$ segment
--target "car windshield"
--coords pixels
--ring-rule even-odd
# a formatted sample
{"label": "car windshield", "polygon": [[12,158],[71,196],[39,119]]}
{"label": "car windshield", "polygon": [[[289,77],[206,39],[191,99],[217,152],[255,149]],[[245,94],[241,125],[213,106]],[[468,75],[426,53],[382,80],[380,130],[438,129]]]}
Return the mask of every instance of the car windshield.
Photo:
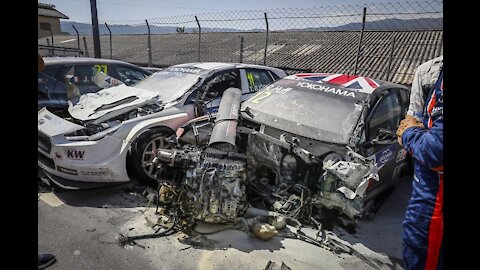
{"label": "car windshield", "polygon": [[185,94],[199,79],[204,74],[208,72],[208,70],[192,67],[171,67],[164,70],[154,73],[150,76],[131,86],[151,91],[157,92],[165,102],[171,101],[179,98]]}
{"label": "car windshield", "polygon": [[[254,121],[298,135],[326,142],[342,144],[346,144],[352,131],[356,125],[361,113],[364,102],[356,98],[348,90],[330,87],[325,84],[287,79],[283,79],[273,84],[266,87],[248,100],[242,103],[242,111],[248,107],[253,116]],[[319,85],[324,88],[318,88]],[[246,113],[242,114],[247,117]]]}

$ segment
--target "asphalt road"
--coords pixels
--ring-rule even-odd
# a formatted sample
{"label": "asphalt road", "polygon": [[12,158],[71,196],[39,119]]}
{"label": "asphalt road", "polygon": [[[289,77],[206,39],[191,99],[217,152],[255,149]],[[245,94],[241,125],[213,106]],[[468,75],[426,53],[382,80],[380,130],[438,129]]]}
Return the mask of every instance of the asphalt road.
{"label": "asphalt road", "polygon": [[[131,190],[132,184],[96,190],[53,192],[40,186],[38,205],[38,252],[51,253],[56,254],[57,262],[47,269],[235,269],[263,269],[269,260],[281,265],[282,261],[292,269],[372,269],[372,267],[357,257],[344,254],[338,256],[331,252],[298,240],[276,237],[266,242],[249,236],[243,231],[228,230],[208,236],[210,246],[196,247],[178,241],[184,237],[182,233],[155,239],[137,240],[140,245],[121,247],[115,239],[119,233],[126,235],[134,235],[154,232],[146,223],[146,218],[154,218],[154,208],[146,208],[148,203],[145,197],[141,196],[141,190]],[[401,224],[411,190],[411,176],[402,177],[399,185],[387,199],[372,219],[360,221],[355,234],[350,234],[342,230],[335,231],[341,239],[347,241],[379,269],[401,269]]]}

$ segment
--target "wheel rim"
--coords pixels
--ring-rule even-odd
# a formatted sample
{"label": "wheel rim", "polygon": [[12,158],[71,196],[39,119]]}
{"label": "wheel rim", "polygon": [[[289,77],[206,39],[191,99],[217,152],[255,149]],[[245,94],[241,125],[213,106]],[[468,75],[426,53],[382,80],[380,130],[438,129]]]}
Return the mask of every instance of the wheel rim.
{"label": "wheel rim", "polygon": [[160,137],[156,137],[149,141],[149,142],[144,149],[142,155],[141,165],[144,172],[147,176],[153,179],[156,179],[156,175],[158,170],[158,168],[152,163],[154,158],[158,151],[158,149],[162,149],[169,148],[169,144],[165,141],[166,137],[164,136],[158,136]]}

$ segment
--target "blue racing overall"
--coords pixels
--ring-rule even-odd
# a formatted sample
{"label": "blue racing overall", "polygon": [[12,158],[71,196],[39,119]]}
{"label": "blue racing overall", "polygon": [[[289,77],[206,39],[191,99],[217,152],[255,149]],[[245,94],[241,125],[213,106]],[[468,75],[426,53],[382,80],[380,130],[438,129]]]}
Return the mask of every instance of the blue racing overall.
{"label": "blue racing overall", "polygon": [[442,269],[443,207],[443,70],[442,70],[425,104],[423,114],[423,128],[418,126],[407,128],[402,135],[402,144],[414,158],[414,177],[412,193],[403,223],[403,253],[405,264],[405,269]]}

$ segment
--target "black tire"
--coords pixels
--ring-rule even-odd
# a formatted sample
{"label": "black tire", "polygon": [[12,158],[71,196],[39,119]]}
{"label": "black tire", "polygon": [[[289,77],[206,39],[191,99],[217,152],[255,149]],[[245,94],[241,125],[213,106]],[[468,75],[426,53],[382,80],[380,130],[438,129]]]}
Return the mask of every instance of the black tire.
{"label": "black tire", "polygon": [[152,152],[152,144],[155,143],[155,149],[164,148],[171,148],[172,146],[164,140],[173,134],[174,134],[174,131],[167,128],[158,128],[156,129],[148,130],[138,137],[135,142],[132,149],[132,157],[131,162],[139,182],[146,185],[156,185],[157,181],[154,176],[157,170],[156,166],[148,165],[149,161],[153,160],[154,156]]}

